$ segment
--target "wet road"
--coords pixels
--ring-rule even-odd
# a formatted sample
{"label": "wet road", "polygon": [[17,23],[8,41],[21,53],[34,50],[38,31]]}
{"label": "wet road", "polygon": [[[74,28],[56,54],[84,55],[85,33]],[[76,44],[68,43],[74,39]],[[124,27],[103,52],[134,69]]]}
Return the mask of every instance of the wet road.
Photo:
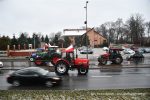
{"label": "wet road", "polygon": [[94,69],[89,70],[89,72],[87,76],[78,76],[76,70],[72,71],[69,71],[69,75],[65,76],[63,76],[63,81],[61,85],[59,86],[48,88],[44,86],[26,86],[14,87],[7,83],[6,80],[7,74],[11,71],[9,70],[2,70],[0,74],[0,90],[52,90],[68,90],[73,89],[71,90],[80,89],[115,89],[134,88],[150,88],[150,68],[124,68],[120,67],[114,68],[104,67],[106,68]]}

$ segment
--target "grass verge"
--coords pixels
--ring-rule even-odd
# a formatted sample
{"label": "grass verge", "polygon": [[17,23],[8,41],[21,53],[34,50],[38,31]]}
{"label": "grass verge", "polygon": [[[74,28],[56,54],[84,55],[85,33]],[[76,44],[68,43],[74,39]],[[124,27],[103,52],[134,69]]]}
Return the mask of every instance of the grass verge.
{"label": "grass verge", "polygon": [[0,100],[150,100],[150,88],[145,88],[147,89],[117,89],[99,90],[0,90]]}

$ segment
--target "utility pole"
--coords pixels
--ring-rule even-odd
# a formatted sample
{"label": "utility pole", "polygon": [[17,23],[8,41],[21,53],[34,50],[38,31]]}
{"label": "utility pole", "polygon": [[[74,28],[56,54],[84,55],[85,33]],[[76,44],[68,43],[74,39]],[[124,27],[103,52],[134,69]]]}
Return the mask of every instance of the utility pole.
{"label": "utility pole", "polygon": [[85,34],[86,38],[86,42],[87,54],[86,56],[88,60],[88,41],[87,30],[88,32],[87,27],[87,7],[88,1],[86,1],[86,6],[84,7],[86,10],[86,22],[85,20],[86,28],[86,36]]}
{"label": "utility pole", "polygon": [[35,33],[33,34],[34,44],[34,50],[35,48]]}

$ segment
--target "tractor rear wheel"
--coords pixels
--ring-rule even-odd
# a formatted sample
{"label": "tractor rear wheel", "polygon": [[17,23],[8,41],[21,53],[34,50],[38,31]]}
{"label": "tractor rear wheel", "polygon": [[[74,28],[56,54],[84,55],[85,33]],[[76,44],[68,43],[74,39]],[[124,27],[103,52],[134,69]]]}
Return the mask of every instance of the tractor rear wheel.
{"label": "tractor rear wheel", "polygon": [[116,63],[114,64],[121,64],[123,60],[123,58],[121,57],[116,57],[114,62]]}
{"label": "tractor rear wheel", "polygon": [[68,73],[69,66],[68,68],[68,66],[65,62],[61,61],[57,63],[56,64],[55,69],[55,73],[59,75],[64,75]]}
{"label": "tractor rear wheel", "polygon": [[88,73],[88,69],[86,68],[78,68],[78,74],[81,75],[86,75]]}
{"label": "tractor rear wheel", "polygon": [[41,66],[43,63],[41,58],[36,58],[34,63],[36,64],[34,65]]}

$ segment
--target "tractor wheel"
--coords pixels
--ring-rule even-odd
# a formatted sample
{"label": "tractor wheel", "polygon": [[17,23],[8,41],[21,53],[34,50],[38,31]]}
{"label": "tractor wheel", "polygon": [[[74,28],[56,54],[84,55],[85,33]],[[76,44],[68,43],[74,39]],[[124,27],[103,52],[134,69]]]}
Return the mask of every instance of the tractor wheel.
{"label": "tractor wheel", "polygon": [[107,60],[105,58],[101,58],[99,61],[100,64],[105,65],[107,64]]}
{"label": "tractor wheel", "polygon": [[78,74],[81,75],[86,75],[88,73],[88,69],[83,68],[79,68],[78,70]]}
{"label": "tractor wheel", "polygon": [[32,62],[34,61],[34,58],[33,59],[32,57],[28,59]]}
{"label": "tractor wheel", "polygon": [[121,57],[116,57],[114,62],[116,63],[114,64],[121,64],[123,60],[123,58]]}
{"label": "tractor wheel", "polygon": [[41,58],[36,58],[34,63],[36,64],[34,65],[41,66],[43,63]]}
{"label": "tractor wheel", "polygon": [[60,75],[64,75],[68,73],[69,66],[68,68],[68,66],[65,62],[61,61],[62,62],[58,62],[55,67],[55,70],[56,74]]}

